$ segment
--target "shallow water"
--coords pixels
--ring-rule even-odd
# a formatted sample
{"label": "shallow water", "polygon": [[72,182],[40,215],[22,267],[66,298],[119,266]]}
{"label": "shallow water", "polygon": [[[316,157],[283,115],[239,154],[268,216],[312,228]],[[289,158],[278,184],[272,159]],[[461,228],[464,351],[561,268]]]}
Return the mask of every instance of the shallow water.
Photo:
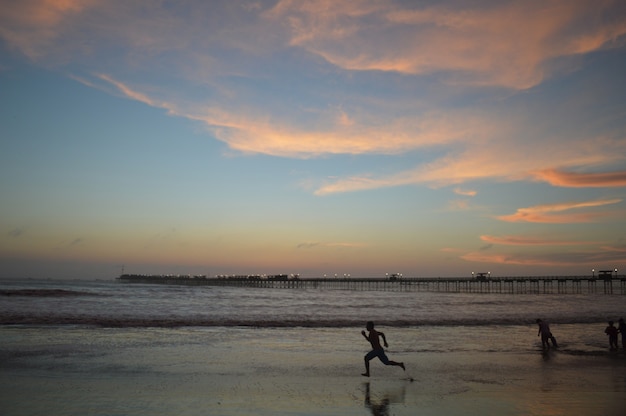
{"label": "shallow water", "polygon": [[582,354],[558,351],[542,354],[533,341],[526,339],[527,347],[517,351],[500,345],[523,335],[531,339],[535,332],[517,327],[479,327],[475,329],[426,327],[416,328],[384,328],[390,344],[388,357],[405,363],[407,372],[372,361],[371,378],[362,377],[362,358],[369,348],[358,328],[258,328],[238,327],[122,328],[9,326],[1,328],[0,405],[6,415],[44,414],[53,415],[105,414],[200,415],[344,414],[353,415],[376,414],[376,406],[386,407],[390,414],[476,414],[488,415],[565,414],[613,414],[626,393],[626,361],[623,354],[600,352]]}
{"label": "shallow water", "polygon": [[[122,415],[131,414],[170,415],[293,415],[447,414],[452,415],[547,415],[551,414],[622,415],[626,388],[626,360],[623,352],[610,352],[604,330],[606,319],[624,314],[623,295],[512,295],[334,291],[129,285],[105,282],[8,281],[1,284],[0,291],[30,291],[0,296],[0,379],[0,405],[3,415]],[[370,347],[359,332],[370,318],[389,339],[388,357],[405,363],[407,372],[372,361],[372,378],[362,377],[363,357]],[[550,319],[560,348],[543,354],[534,321],[537,316]]]}

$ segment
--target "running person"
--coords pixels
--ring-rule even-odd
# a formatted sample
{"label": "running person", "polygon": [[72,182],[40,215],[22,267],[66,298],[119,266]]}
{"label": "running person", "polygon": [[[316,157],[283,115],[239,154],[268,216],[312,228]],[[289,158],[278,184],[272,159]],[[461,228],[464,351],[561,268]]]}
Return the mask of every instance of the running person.
{"label": "running person", "polygon": [[396,362],[388,359],[383,348],[380,343],[379,337],[383,339],[384,347],[388,347],[385,335],[381,332],[375,330],[373,321],[368,321],[365,328],[370,332],[367,335],[365,331],[360,332],[370,342],[372,349],[370,352],[365,355],[364,359],[366,372],[361,375],[368,377],[370,376],[370,361],[377,356],[383,364],[387,365],[400,366],[404,371],[406,366],[401,362]]}

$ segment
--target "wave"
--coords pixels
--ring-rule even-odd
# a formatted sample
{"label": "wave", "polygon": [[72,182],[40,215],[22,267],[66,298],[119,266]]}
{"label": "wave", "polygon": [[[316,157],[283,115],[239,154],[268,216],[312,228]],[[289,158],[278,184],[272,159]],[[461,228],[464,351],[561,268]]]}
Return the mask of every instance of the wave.
{"label": "wave", "polygon": [[[309,319],[300,317],[292,319],[261,317],[182,317],[170,316],[144,317],[87,315],[36,314],[0,313],[0,325],[40,325],[44,326],[65,325],[72,325],[117,328],[152,328],[205,327],[247,327],[270,328],[359,328],[364,326],[364,321],[360,319]],[[535,327],[534,320],[520,319],[506,319],[497,321],[483,320],[383,320],[377,321],[377,325],[386,327],[405,328],[430,327],[478,327],[501,326],[528,326]],[[600,317],[593,319],[586,317],[586,319],[570,319],[559,321],[551,321],[551,324],[596,324],[605,322]]]}
{"label": "wave", "polygon": [[97,296],[97,294],[88,292],[60,289],[15,289],[13,290],[0,290],[0,296],[13,296],[36,297],[57,297],[80,296]]}

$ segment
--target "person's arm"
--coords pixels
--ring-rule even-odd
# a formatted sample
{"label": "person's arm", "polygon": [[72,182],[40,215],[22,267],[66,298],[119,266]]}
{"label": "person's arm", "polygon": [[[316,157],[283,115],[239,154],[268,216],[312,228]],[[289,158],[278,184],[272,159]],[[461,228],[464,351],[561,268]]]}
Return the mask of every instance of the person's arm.
{"label": "person's arm", "polygon": [[386,347],[388,347],[388,342],[387,344],[386,338],[384,334],[385,333],[379,332],[379,336],[383,339],[384,345]]}
{"label": "person's arm", "polygon": [[369,343],[369,338],[367,336],[365,331],[363,331],[365,330],[361,331],[361,333],[366,340],[368,340]]}

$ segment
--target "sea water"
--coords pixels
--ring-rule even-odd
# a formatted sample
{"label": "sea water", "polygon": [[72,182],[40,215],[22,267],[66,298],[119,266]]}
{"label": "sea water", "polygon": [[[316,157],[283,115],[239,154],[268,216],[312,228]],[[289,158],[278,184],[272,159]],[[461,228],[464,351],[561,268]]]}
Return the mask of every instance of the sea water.
{"label": "sea water", "polygon": [[[489,389],[516,389],[536,376],[539,387],[548,393],[562,384],[547,371],[565,375],[573,362],[589,366],[575,378],[598,398],[598,388],[594,389],[593,373],[600,370],[613,392],[626,392],[622,357],[617,371],[611,369],[607,338],[603,331],[609,319],[616,320],[626,314],[624,295],[586,294],[502,294],[365,291],[131,284],[109,281],[0,280],[0,406],[11,414],[274,414],[370,414],[365,391],[371,389],[373,398],[381,384],[361,384],[362,358],[369,346],[360,333],[369,319],[387,336],[389,358],[406,362],[407,376],[417,381],[409,386],[384,383],[398,414],[412,414],[411,400],[420,400],[420,408],[427,408],[433,397],[458,397],[474,385]],[[535,322],[538,317],[548,321],[559,342],[559,352],[546,367]],[[374,376],[398,380],[398,374],[373,362]],[[573,395],[568,409],[577,408],[590,401],[587,397]],[[488,412],[483,407],[478,414],[498,414],[497,407]],[[529,414],[527,407],[507,414]],[[436,414],[444,404],[431,402]],[[597,356],[606,364],[597,366]]]}
{"label": "sea water", "polygon": [[0,324],[25,324],[52,325],[67,324],[106,327],[175,327],[188,326],[211,327],[219,326],[292,327],[362,327],[367,319],[390,327],[419,326],[436,326],[533,325],[538,317],[554,324],[574,324],[605,323],[610,319],[617,321],[626,311],[624,295],[588,294],[509,294],[409,292],[316,289],[285,289],[217,286],[198,286],[122,283],[115,281],[0,280]]}

